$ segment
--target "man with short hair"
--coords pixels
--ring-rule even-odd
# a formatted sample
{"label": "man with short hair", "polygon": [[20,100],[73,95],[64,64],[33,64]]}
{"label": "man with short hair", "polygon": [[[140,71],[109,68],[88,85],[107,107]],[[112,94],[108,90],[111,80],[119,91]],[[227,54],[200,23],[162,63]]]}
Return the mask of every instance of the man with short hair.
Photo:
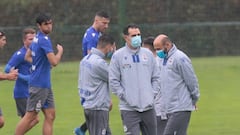
{"label": "man with short hair", "polygon": [[141,45],[145,48],[148,48],[153,54],[156,60],[156,61],[158,68],[160,67],[159,60],[160,58],[157,56],[156,51],[154,48],[153,43],[155,38],[151,36],[148,37],[143,40],[143,45]]}
{"label": "man with short hair", "polygon": [[160,74],[161,79],[160,83],[161,89],[161,94],[156,96],[155,101],[155,107],[157,118],[157,127],[158,135],[187,135],[187,128],[190,120],[191,112],[196,109],[196,104],[200,96],[199,89],[198,81],[193,69],[190,58],[183,52],[178,49],[174,43],[164,34],[161,34],[155,38],[154,43],[154,49],[157,50],[157,54],[160,58]]}
{"label": "man with short hair", "polygon": [[148,36],[150,37],[147,37],[143,40],[142,47],[144,47],[148,49],[152,52],[155,57],[156,55],[156,50],[154,48],[153,43],[155,38],[152,36]]}
{"label": "man with short hair", "polygon": [[[17,69],[18,69],[19,75],[18,73],[18,78],[15,83],[14,92],[14,97],[16,105],[18,117],[19,115],[21,118],[25,115],[26,111],[27,100],[29,96],[28,87],[28,85],[30,74],[31,63],[27,62],[24,58],[27,50],[32,42],[35,36],[36,32],[33,28],[25,28],[22,33],[23,45],[23,47],[14,53],[10,60],[8,62],[5,68],[5,72],[8,73],[9,73],[12,68]],[[38,119],[34,119],[36,120],[33,120],[32,125],[33,126],[38,123]]]}
{"label": "man with short hair", "polygon": [[91,52],[81,60],[79,68],[79,74],[78,87],[82,105],[84,107],[84,111],[86,122],[90,135],[111,135],[109,124],[109,112],[112,106],[110,96],[110,92],[108,84],[108,63],[103,59],[106,57],[111,57],[116,48],[115,43],[112,37],[108,35],[102,35],[99,39],[97,46],[97,48],[92,48]]}
{"label": "man with short hair", "polygon": [[157,67],[156,61],[152,53],[148,49],[141,47],[141,34],[140,30],[138,26],[134,24],[129,24],[124,28],[123,33],[123,37],[126,42],[125,46],[119,49],[114,53],[110,62],[109,75],[109,84],[112,91],[119,98],[120,102],[119,106],[124,127],[124,131],[126,135],[140,135],[140,133],[144,135],[157,135],[156,122],[156,115],[154,109],[154,96],[158,93],[160,89],[159,84],[159,79],[160,77],[159,70]]}
{"label": "man with short hair", "polygon": [[98,41],[99,37],[101,36],[103,32],[105,32],[108,27],[108,26],[110,22],[110,17],[107,12],[103,11],[98,11],[95,16],[94,19],[94,21],[91,27],[88,28],[85,33],[82,42],[82,55],[85,56],[90,52],[91,48],[96,48]]}
{"label": "man with short hair", "polygon": [[[96,48],[97,46],[98,41],[100,36],[105,32],[108,27],[108,25],[110,21],[110,17],[107,12],[103,11],[98,11],[95,16],[94,19],[93,25],[87,29],[82,40],[82,53],[83,57],[90,53],[90,52],[92,48]],[[82,125],[74,129],[74,131],[73,131],[75,135],[85,135],[85,133],[87,130],[87,126],[85,122]]]}
{"label": "man with short hair", "polygon": [[[10,72],[5,74],[5,73],[0,72],[0,81],[5,80],[16,80],[18,76],[18,70],[16,69],[11,69]],[[7,43],[6,36],[4,32],[0,31],[0,48],[3,48],[6,44]],[[4,125],[4,119],[3,114],[1,108],[0,109],[0,127],[1,129]]]}
{"label": "man with short hair", "polygon": [[51,69],[56,66],[60,62],[63,52],[63,47],[57,43],[56,49],[57,47],[57,54],[54,54],[51,41],[48,36],[52,31],[52,25],[53,23],[51,18],[48,14],[40,13],[36,19],[36,21],[39,31],[33,41],[25,56],[25,60],[26,60],[32,63],[32,69],[31,67],[32,73],[30,74],[29,87],[29,91],[30,95],[27,104],[27,112],[17,125],[15,135],[23,135],[30,130],[31,126],[31,122],[38,117],[38,113],[42,110],[44,115],[43,130],[43,135],[53,135],[53,124],[55,117],[55,108],[53,94],[51,87]]}

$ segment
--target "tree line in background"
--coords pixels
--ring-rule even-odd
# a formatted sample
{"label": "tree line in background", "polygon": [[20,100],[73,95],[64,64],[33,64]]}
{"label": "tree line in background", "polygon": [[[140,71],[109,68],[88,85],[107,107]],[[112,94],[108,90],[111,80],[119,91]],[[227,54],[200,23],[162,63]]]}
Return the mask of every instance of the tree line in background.
{"label": "tree line in background", "polygon": [[65,49],[64,56],[64,60],[77,60],[81,59],[81,40],[84,32],[92,23],[96,11],[103,10],[109,12],[111,19],[110,28],[108,32],[114,36],[120,48],[123,44],[121,38],[121,33],[124,25],[133,22],[140,25],[142,32],[142,37],[155,36],[161,33],[165,33],[182,49],[191,56],[204,56],[227,55],[240,55],[240,49],[239,45],[240,41],[239,37],[240,33],[240,19],[239,15],[240,11],[240,0],[213,0],[209,1],[189,0],[147,0],[118,0],[114,1],[110,0],[103,0],[99,1],[89,0],[70,0],[66,1],[62,0],[1,0],[0,7],[0,19],[0,29],[2,29],[7,33],[8,39],[8,44],[4,51],[0,51],[0,60],[3,61],[9,58],[14,51],[21,46],[21,30],[27,26],[35,26],[35,18],[38,13],[43,11],[51,14],[54,20],[54,31],[51,35],[54,44],[59,43],[63,44]]}

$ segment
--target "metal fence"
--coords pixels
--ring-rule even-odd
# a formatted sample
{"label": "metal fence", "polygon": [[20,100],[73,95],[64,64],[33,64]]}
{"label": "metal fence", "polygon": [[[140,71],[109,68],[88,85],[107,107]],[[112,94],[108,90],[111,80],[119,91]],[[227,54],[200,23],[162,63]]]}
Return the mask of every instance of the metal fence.
{"label": "metal fence", "polygon": [[108,31],[116,39],[118,48],[120,48],[123,44],[121,33],[124,25],[128,23],[133,22],[140,26],[142,34],[142,38],[149,36],[156,36],[161,33],[167,34],[179,48],[186,52],[191,57],[213,56],[226,55],[240,55],[240,37],[240,19],[239,15],[240,9],[240,1],[232,0],[214,0],[210,1],[188,0],[183,1],[169,0],[148,0],[147,2],[144,0],[134,0],[130,1],[124,0],[113,1],[109,0],[98,1],[90,0],[74,0],[64,1],[60,0],[57,2],[54,0],[44,1],[38,0],[34,1],[28,0],[24,1],[4,0],[0,3],[0,17],[5,18],[0,20],[0,29],[5,31],[7,35],[8,43],[6,47],[0,50],[0,63],[4,63],[9,59],[13,52],[22,46],[21,33],[22,29],[29,25],[35,27],[34,18],[37,12],[41,10],[49,12],[54,16],[54,31],[50,36],[54,45],[57,43],[61,43],[64,47],[63,61],[80,60],[81,58],[81,43],[82,37],[85,31],[92,23],[93,17],[96,11],[103,9],[110,13],[111,19],[110,27]]}

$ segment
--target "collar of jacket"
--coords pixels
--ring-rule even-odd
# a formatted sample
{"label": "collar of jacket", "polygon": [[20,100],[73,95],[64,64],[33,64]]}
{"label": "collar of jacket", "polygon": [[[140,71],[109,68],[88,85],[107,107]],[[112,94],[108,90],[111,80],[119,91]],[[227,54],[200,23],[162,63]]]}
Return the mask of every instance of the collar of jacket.
{"label": "collar of jacket", "polygon": [[99,56],[102,58],[106,57],[105,56],[105,54],[99,50],[95,48],[92,48],[91,51],[91,53]]}
{"label": "collar of jacket", "polygon": [[174,43],[172,47],[167,54],[167,58],[168,58],[172,55],[177,51],[177,48],[175,44]]}

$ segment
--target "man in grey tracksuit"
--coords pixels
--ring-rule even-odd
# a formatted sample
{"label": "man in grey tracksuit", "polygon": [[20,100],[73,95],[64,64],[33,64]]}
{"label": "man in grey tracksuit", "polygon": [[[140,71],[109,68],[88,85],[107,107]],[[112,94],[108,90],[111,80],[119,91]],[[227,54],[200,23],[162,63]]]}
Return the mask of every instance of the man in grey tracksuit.
{"label": "man in grey tracksuit", "polygon": [[108,63],[104,59],[105,56],[110,56],[116,48],[113,38],[108,35],[102,35],[99,39],[98,43],[97,48],[92,48],[91,53],[90,53],[82,59],[80,63],[78,84],[79,92],[81,98],[81,102],[83,106],[87,126],[89,130],[90,135],[111,135],[109,128],[109,111],[111,107],[110,92],[108,82]]}
{"label": "man in grey tracksuit", "polygon": [[110,62],[109,77],[109,84],[113,94],[117,95],[120,101],[119,106],[124,127],[124,131],[126,135],[140,135],[140,131],[144,135],[156,135],[156,118],[154,108],[154,97],[160,91],[159,84],[159,78],[160,80],[159,70],[157,67],[155,59],[152,53],[147,49],[141,47],[141,34],[138,26],[134,24],[129,24],[123,31],[123,35],[126,42],[126,45],[115,52]]}
{"label": "man in grey tracksuit", "polygon": [[195,74],[192,66],[191,61],[188,56],[177,48],[170,40],[166,35],[159,35],[154,41],[154,49],[157,50],[157,55],[161,58],[159,62],[160,64],[160,69],[161,79],[160,83],[161,89],[159,95],[157,95],[155,102],[155,107],[157,118],[158,131],[158,135],[186,135],[191,113],[191,111],[196,110],[196,103],[198,100],[200,95],[199,92],[199,87],[197,78]]}

